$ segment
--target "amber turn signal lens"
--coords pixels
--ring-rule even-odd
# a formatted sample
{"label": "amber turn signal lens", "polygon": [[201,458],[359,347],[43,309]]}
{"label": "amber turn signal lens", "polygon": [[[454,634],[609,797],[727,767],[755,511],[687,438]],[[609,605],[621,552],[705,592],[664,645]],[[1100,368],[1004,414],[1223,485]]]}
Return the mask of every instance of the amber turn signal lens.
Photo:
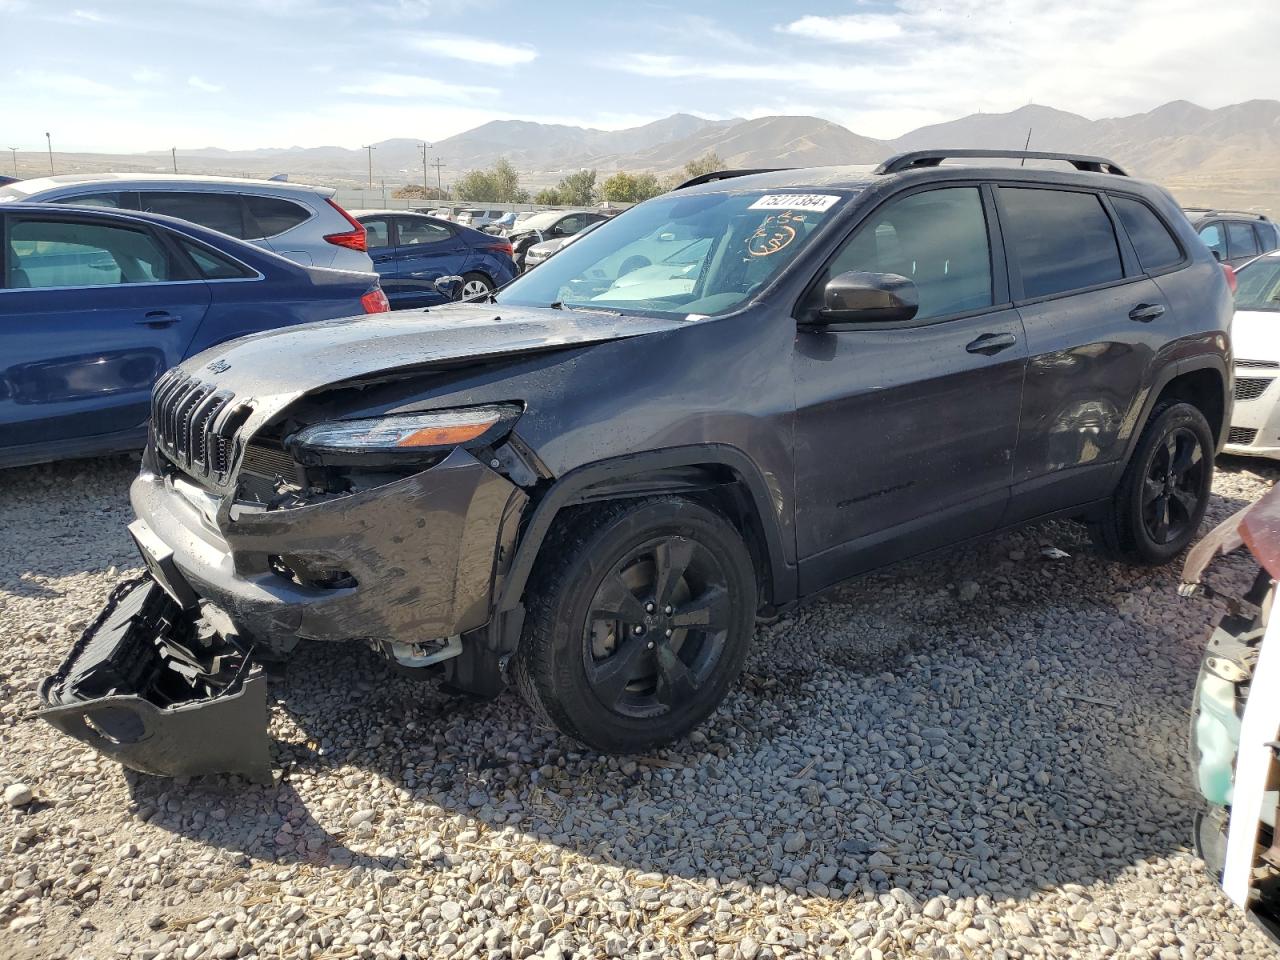
{"label": "amber turn signal lens", "polygon": [[455,446],[474,440],[495,424],[500,419],[496,416],[487,420],[470,422],[447,426],[434,426],[418,429],[397,441],[396,447],[422,447]]}

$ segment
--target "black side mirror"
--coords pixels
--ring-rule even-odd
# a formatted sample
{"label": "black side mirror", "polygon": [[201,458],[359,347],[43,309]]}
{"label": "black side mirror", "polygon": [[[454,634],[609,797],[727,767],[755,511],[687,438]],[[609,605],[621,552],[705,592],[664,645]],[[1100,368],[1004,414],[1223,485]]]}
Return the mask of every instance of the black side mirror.
{"label": "black side mirror", "polygon": [[918,291],[912,280],[901,275],[849,271],[830,278],[824,289],[824,305],[813,320],[816,324],[887,322],[901,322],[913,319],[919,307]]}

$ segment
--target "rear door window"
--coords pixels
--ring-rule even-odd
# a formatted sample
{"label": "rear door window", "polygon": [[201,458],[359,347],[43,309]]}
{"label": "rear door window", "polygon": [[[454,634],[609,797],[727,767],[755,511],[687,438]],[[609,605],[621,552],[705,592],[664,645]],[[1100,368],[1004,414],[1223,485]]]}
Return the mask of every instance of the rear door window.
{"label": "rear door window", "polygon": [[1199,229],[1198,233],[1201,239],[1212,253],[1221,261],[1225,261],[1227,257],[1226,237],[1221,223],[1214,222]]}
{"label": "rear door window", "polygon": [[210,192],[141,191],[140,204],[143,211],[175,217],[242,239],[247,237],[240,195]]}
{"label": "rear door window", "polygon": [[279,198],[246,194],[244,199],[250,218],[250,239],[268,239],[279,235],[295,227],[311,218],[312,212],[304,206],[295,202]]}
{"label": "rear door window", "polygon": [[1274,223],[1266,222],[1260,222],[1254,226],[1257,233],[1261,252],[1269,252],[1280,247],[1280,236]]}
{"label": "rear door window", "polygon": [[1183,255],[1180,247],[1168,229],[1150,207],[1138,200],[1113,195],[1111,199],[1117,214],[1135,250],[1144,271],[1153,272],[1173,265],[1181,261]]}
{"label": "rear door window", "polygon": [[382,218],[371,218],[360,221],[366,230],[366,248],[371,249],[386,247],[391,245],[390,227],[388,219]]}
{"label": "rear door window", "polygon": [[1252,224],[1235,221],[1227,221],[1226,227],[1229,255],[1231,259],[1236,259],[1254,256],[1259,252]]}
{"label": "rear door window", "polygon": [[445,227],[426,220],[421,220],[414,218],[401,218],[397,220],[398,246],[403,247],[407,246],[438,243],[448,240],[452,235],[451,231]]}
{"label": "rear door window", "polygon": [[167,251],[148,231],[121,226],[52,219],[15,220],[11,221],[8,237],[8,255],[5,260],[5,286],[11,288],[42,288],[94,286],[163,281],[171,279],[171,268]]}
{"label": "rear door window", "polygon": [[1123,279],[1123,267],[1115,231],[1099,197],[1092,193],[1050,189],[1016,188],[1001,186],[999,190],[1002,228],[1008,253],[1020,268],[1024,298],[1035,299],[1075,291]]}

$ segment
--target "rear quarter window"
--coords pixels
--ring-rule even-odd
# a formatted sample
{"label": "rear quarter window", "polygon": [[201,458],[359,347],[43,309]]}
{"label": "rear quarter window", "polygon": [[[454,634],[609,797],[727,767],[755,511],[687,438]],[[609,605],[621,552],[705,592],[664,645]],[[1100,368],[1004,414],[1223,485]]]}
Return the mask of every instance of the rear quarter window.
{"label": "rear quarter window", "polygon": [[[269,239],[295,227],[309,219],[312,215],[311,211],[304,206],[295,202],[279,198],[253,195],[246,195],[244,199],[250,216],[250,231],[253,235],[250,239]],[[256,230],[252,227],[256,221]]]}
{"label": "rear quarter window", "polygon": [[1087,288],[1123,279],[1123,267],[1115,231],[1099,197],[1093,193],[1052,189],[1001,187],[999,189],[1002,228],[1008,253],[1017,263],[1021,273],[1024,299],[1036,299]]}
{"label": "rear quarter window", "polygon": [[258,275],[246,267],[208,248],[188,240],[180,240],[182,247],[195,264],[198,271],[202,278],[210,280],[236,279],[253,277]]}
{"label": "rear quarter window", "polygon": [[1166,226],[1149,206],[1138,200],[1113,195],[1111,199],[1115,210],[1137,254],[1140,263],[1144,271],[1153,272],[1179,263],[1183,257],[1181,248]]}
{"label": "rear quarter window", "polygon": [[145,212],[150,212],[175,217],[242,239],[246,237],[240,195],[209,192],[143,191],[139,193],[141,209]]}

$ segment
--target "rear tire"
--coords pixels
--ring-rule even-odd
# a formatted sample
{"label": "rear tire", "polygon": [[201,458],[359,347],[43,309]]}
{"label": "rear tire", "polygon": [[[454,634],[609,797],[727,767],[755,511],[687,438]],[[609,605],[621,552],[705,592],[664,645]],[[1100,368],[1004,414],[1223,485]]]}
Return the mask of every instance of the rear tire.
{"label": "rear tire", "polygon": [[470,272],[463,275],[463,282],[459,294],[459,299],[465,301],[471,298],[478,298],[482,295],[493,291],[494,285],[485,275],[474,272]]}
{"label": "rear tire", "polygon": [[1102,514],[1089,524],[1095,544],[1111,558],[1146,565],[1161,565],[1175,558],[1196,536],[1208,505],[1212,481],[1214,443],[1209,424],[1199,409],[1186,402],[1171,400],[1160,402],[1152,412],[1114,494]]}
{"label": "rear tire", "polygon": [[716,708],[741,670],[752,640],[756,608],[756,581],[750,555],[740,534],[723,516],[695,502],[677,497],[659,497],[578,509],[561,519],[548,537],[527,593],[528,619],[514,674],[523,697],[541,717],[584,744],[606,753],[634,753],[667,743],[690,731]]}

